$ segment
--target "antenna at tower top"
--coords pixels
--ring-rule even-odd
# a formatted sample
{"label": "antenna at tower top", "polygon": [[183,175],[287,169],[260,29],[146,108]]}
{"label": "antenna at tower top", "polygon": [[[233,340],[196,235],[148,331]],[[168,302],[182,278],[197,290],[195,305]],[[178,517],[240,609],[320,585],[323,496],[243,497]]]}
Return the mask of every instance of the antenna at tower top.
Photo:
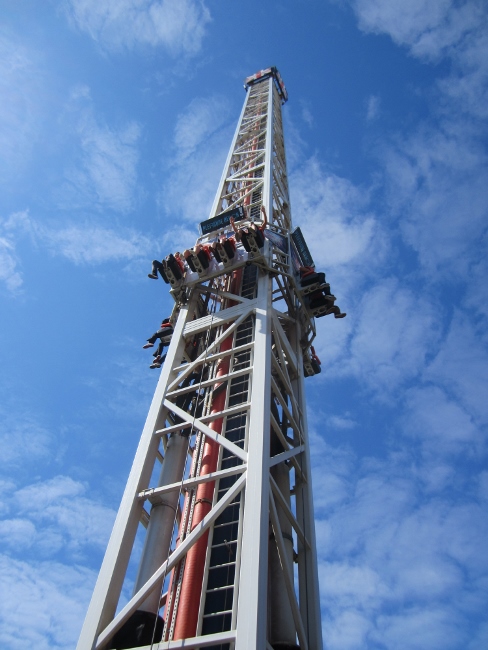
{"label": "antenna at tower top", "polygon": [[245,79],[244,86],[246,90],[251,86],[270,77],[274,79],[277,89],[283,104],[288,100],[288,93],[278,69],[274,66],[268,68],[261,70]]}

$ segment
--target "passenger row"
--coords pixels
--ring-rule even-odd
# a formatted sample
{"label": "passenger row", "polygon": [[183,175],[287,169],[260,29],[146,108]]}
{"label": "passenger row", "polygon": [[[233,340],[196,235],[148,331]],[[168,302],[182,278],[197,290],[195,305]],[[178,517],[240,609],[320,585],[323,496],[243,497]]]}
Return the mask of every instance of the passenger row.
{"label": "passenger row", "polygon": [[334,304],[336,297],[330,292],[330,284],[325,282],[325,273],[321,272],[316,272],[314,267],[308,266],[300,267],[300,291],[304,299],[304,303],[308,311],[313,317],[318,318],[331,314],[336,318],[344,318],[346,313],[341,312],[340,308]]}
{"label": "passenger row", "polygon": [[152,279],[158,279],[158,272],[166,283],[174,286],[180,283],[188,271],[195,272],[200,276],[204,275],[209,267],[215,262],[218,264],[222,263],[226,267],[232,265],[239,255],[237,242],[241,242],[244,249],[248,254],[258,255],[263,247],[265,239],[264,230],[267,224],[267,218],[264,206],[262,206],[263,221],[260,227],[253,223],[245,227],[237,228],[233,218],[229,220],[234,233],[231,237],[222,236],[210,245],[197,243],[192,249],[186,249],[183,254],[179,252],[168,255],[163,261],[153,260],[151,273],[147,276]]}
{"label": "passenger row", "polygon": [[[243,234],[247,245],[252,240],[252,246],[262,248],[265,240],[260,228],[255,229],[259,234],[239,231],[236,237],[226,238],[222,237],[221,240],[210,245],[196,244],[195,248],[185,250],[182,256],[179,252],[169,255],[161,262],[153,260],[151,273],[147,274],[149,278],[158,279],[158,271],[165,282],[174,286],[182,281],[188,270],[198,273],[199,276],[205,273],[214,258],[217,263],[223,263],[224,267],[232,263],[237,253],[236,240],[237,236],[244,242]],[[314,267],[300,267],[300,287],[301,293],[304,298],[304,305],[312,317],[319,318],[331,314],[336,318],[343,318],[347,315],[335,304],[336,297],[330,292],[330,284],[325,282],[325,273],[315,271]]]}

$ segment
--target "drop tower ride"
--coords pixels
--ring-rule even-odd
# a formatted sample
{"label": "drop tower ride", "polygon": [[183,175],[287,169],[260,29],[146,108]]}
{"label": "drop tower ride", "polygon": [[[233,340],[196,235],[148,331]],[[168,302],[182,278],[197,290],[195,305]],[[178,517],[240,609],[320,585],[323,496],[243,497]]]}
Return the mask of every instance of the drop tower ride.
{"label": "drop tower ride", "polygon": [[[175,265],[175,256],[166,257],[163,273],[176,303],[171,318],[172,336],[76,650],[112,648],[209,648],[215,650],[322,650],[322,641],[304,378],[321,371],[311,345],[315,335],[315,318],[332,312],[330,292],[324,291],[325,274],[316,273],[302,233],[292,228],[281,111],[288,95],[277,68],[268,68],[245,80],[246,97],[209,218],[200,224],[200,235],[188,263]],[[123,607],[120,601],[130,559],[139,567],[130,599]]]}

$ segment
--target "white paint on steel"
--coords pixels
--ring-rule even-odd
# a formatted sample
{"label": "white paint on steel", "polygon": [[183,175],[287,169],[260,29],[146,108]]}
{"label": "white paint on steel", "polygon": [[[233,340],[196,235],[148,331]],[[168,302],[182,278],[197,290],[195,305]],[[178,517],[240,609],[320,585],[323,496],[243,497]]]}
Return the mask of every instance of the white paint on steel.
{"label": "white paint on steel", "polygon": [[242,489],[245,483],[246,476],[243,474],[222,498],[210,511],[185,539],[180,545],[131,599],[106,628],[101,632],[94,647],[97,650],[103,647],[105,644],[139,606],[145,601],[147,597],[157,586],[162,577],[169,571],[185,556],[189,549],[206,531],[211,524]]}
{"label": "white paint on steel", "polygon": [[182,333],[188,313],[184,307],[180,314],[167,355],[168,362],[163,368],[147,417],[112,532],[77,645],[77,650],[92,650],[100,630],[107,626],[114,617],[143,507],[143,503],[138,498],[138,493],[148,485],[158,450],[159,439],[153,435],[155,429],[160,428],[164,415],[163,399],[172,371],[172,361],[181,354],[184,343]]}

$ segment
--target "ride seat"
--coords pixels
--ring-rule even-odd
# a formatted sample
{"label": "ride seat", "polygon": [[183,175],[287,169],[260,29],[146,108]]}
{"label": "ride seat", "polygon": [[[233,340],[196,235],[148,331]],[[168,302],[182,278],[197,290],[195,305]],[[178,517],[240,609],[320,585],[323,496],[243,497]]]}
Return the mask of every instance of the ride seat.
{"label": "ride seat", "polygon": [[260,228],[250,227],[251,228],[242,229],[240,230],[241,240],[244,247],[247,252],[255,254],[260,254],[260,250],[264,245],[264,234]]}
{"label": "ride seat", "polygon": [[182,281],[184,273],[179,263],[173,254],[169,254],[163,262],[164,271],[169,282],[172,286],[176,286]]}

